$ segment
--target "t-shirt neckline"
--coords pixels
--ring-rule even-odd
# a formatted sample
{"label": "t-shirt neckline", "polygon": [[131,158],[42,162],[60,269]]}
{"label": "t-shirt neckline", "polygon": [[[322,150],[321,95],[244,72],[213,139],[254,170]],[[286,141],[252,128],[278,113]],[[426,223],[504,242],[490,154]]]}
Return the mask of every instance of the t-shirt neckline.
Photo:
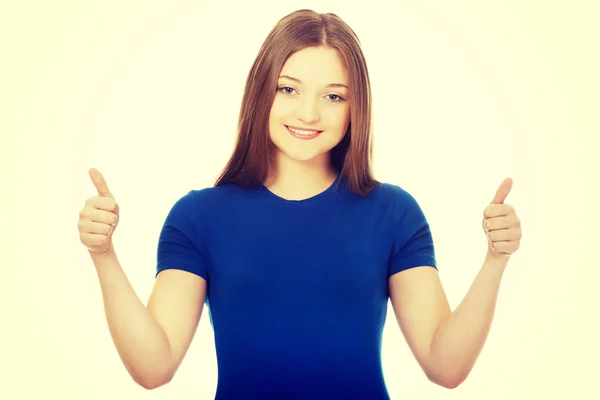
{"label": "t-shirt neckline", "polygon": [[335,180],[330,186],[323,191],[315,195],[305,199],[293,200],[286,199],[274,193],[262,184],[260,191],[269,201],[286,206],[306,206],[321,203],[333,199],[338,191],[341,181],[341,173],[338,172]]}

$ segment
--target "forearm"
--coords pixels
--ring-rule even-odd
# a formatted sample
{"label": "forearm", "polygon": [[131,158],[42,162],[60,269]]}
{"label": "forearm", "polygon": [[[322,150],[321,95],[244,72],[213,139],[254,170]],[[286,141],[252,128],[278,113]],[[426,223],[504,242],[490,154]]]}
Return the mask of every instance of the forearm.
{"label": "forearm", "polygon": [[435,380],[448,387],[456,387],[467,377],[474,365],[482,349],[488,335],[493,318],[501,280],[508,260],[507,258],[499,259],[488,254],[483,265],[462,302],[445,322],[441,324],[432,341],[429,359],[430,373]]}
{"label": "forearm", "polygon": [[102,293],[105,313],[111,336],[124,365],[134,380],[143,387],[152,388],[162,385],[168,379],[172,356],[171,349],[166,335],[155,319],[138,297],[125,274],[114,251],[99,255],[90,252],[98,275]]}

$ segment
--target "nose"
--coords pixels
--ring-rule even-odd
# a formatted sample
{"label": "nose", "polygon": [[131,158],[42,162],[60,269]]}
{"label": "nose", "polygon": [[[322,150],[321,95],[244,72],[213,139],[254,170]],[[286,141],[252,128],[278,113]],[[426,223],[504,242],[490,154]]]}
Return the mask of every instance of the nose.
{"label": "nose", "polygon": [[320,115],[318,107],[317,101],[313,99],[306,98],[299,101],[295,110],[295,117],[306,124],[312,124],[316,123],[320,121]]}

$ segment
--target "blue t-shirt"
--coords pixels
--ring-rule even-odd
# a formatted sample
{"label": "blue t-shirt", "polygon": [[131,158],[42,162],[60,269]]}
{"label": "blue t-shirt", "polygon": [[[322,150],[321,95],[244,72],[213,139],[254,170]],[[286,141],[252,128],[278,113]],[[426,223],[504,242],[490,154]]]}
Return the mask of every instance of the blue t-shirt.
{"label": "blue t-shirt", "polygon": [[311,198],[297,201],[282,199],[266,188],[244,189],[232,184],[190,191],[176,202],[170,211],[160,233],[157,255],[157,274],[166,269],[181,269],[200,276],[208,282],[206,303],[214,333],[218,370],[217,399],[389,399],[382,370],[381,355],[382,336],[388,305],[388,278],[395,273],[418,266],[429,266],[437,268],[432,237],[428,223],[419,205],[409,193],[398,186],[381,183],[366,197],[355,195],[339,176],[334,184],[325,191]]}

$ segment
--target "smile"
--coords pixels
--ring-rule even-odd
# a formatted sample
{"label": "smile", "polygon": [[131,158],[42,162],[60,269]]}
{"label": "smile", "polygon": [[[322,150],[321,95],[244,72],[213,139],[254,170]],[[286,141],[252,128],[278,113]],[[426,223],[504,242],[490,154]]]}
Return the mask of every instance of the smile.
{"label": "smile", "polygon": [[324,131],[314,130],[309,130],[301,129],[293,127],[285,126],[289,133],[293,136],[300,139],[307,140],[314,139],[321,133]]}

